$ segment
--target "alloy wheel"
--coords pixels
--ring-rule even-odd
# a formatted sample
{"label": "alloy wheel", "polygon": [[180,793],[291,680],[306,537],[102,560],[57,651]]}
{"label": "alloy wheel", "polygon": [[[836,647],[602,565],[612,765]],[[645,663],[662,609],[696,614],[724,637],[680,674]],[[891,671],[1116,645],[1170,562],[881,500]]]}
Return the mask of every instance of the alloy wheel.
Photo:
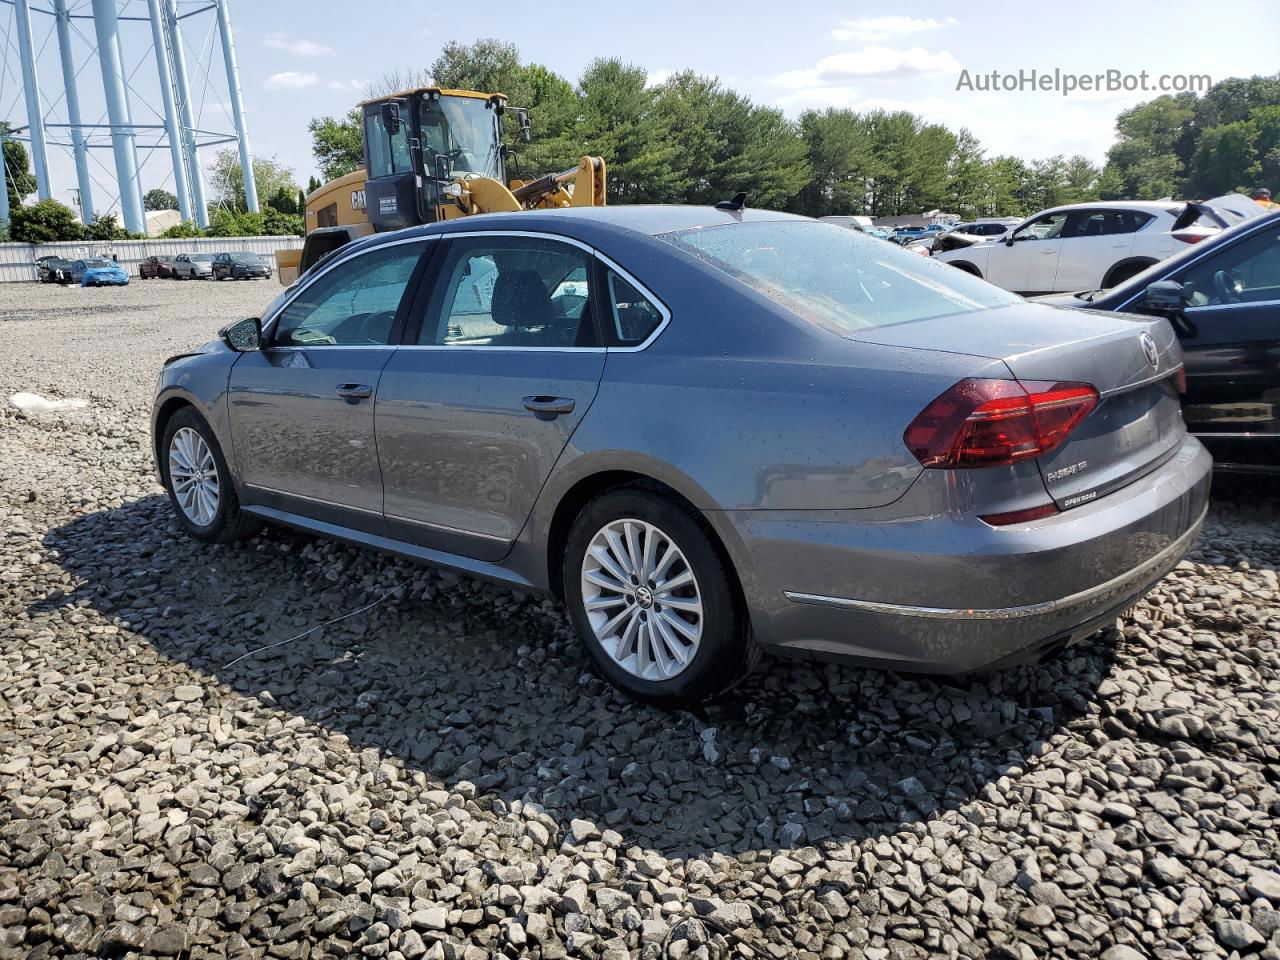
{"label": "alloy wheel", "polygon": [[693,660],[701,643],[704,613],[696,575],[681,549],[670,536],[653,524],[631,517],[609,521],[592,537],[582,562],[581,589],[586,615],[594,635],[604,652],[625,671],[644,680],[659,681],[671,679],[684,671]]}
{"label": "alloy wheel", "polygon": [[220,499],[220,487],[217,466],[210,447],[199,433],[189,427],[182,427],[174,435],[170,444],[168,464],[170,481],[179,506],[190,521],[198,526],[209,526],[216,516]]}

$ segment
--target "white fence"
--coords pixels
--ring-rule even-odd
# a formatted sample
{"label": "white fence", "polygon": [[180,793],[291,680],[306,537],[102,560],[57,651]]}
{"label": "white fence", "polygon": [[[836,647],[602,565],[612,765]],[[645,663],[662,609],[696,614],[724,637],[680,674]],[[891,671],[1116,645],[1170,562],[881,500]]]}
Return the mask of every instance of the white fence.
{"label": "white fence", "polygon": [[232,251],[250,251],[269,258],[281,249],[301,249],[303,238],[292,236],[264,237],[126,240],[122,241],[79,241],[42,244],[0,243],[0,282],[34,281],[38,279],[36,261],[43,256],[57,256],[72,260],[96,256],[113,257],[133,276],[138,276],[138,263],[150,256],[174,256],[184,253],[200,253],[213,254]]}

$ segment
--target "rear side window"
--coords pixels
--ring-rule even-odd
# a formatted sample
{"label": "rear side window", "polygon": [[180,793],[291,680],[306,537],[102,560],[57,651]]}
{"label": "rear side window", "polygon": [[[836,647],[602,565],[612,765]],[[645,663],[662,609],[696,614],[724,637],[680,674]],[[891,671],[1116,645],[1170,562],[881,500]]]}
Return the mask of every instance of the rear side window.
{"label": "rear side window", "polygon": [[610,311],[610,338],[616,344],[625,346],[641,344],[662,324],[663,315],[660,309],[624,278],[612,270],[607,270]]}
{"label": "rear side window", "polygon": [[540,349],[598,346],[591,304],[589,255],[578,247],[543,238],[521,237],[482,238],[452,240],[419,336],[419,344],[435,346]]}
{"label": "rear side window", "polygon": [[1020,298],[946,264],[920,256],[874,238],[811,220],[755,222],[695,229],[660,235],[665,240],[719,269],[806,320],[843,335],[887,325],[1001,307],[1023,302]]}
{"label": "rear side window", "polygon": [[394,245],[373,250],[336,266],[307,286],[281,313],[275,327],[273,342],[275,346],[363,346],[388,344],[399,305],[422,251],[422,243]]}

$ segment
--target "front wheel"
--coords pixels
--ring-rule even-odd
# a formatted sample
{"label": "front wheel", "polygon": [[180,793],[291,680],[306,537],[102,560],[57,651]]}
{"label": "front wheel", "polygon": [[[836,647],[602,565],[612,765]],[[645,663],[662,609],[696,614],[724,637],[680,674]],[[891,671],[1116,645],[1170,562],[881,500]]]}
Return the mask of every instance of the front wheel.
{"label": "front wheel", "polygon": [[577,632],[594,664],[613,685],[637,699],[667,708],[701,702],[726,692],[750,672],[758,658],[733,575],[707,529],[693,512],[648,489],[637,487],[609,491],[589,503],[576,518],[568,538],[563,563],[564,592]]}
{"label": "front wheel", "polygon": [[165,426],[161,460],[164,484],[180,524],[192,537],[209,542],[227,542],[251,536],[263,526],[261,520],[241,510],[225,459],[210,427],[194,409],[188,407],[176,412]]}

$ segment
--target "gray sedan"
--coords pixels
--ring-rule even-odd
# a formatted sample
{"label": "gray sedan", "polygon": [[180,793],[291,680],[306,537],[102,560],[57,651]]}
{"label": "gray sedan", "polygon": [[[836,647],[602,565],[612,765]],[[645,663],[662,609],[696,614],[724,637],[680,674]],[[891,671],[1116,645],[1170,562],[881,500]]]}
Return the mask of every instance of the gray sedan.
{"label": "gray sedan", "polygon": [[1035,305],[958,271],[842,228],[766,211],[636,206],[525,212],[437,224],[359,240],[307,273],[259,318],[229,323],[220,340],[168,362],[160,374],[152,418],[156,462],[181,526],[200,540],[231,541],[270,520],[563,598],[589,655],[608,679],[631,695],[664,705],[698,701],[728,691],[766,651],[918,671],[955,672],[1043,659],[1116,618],[1180,560],[1198,532],[1206,507],[1210,459],[1179,416],[1179,343],[1164,319],[1108,316]]}

